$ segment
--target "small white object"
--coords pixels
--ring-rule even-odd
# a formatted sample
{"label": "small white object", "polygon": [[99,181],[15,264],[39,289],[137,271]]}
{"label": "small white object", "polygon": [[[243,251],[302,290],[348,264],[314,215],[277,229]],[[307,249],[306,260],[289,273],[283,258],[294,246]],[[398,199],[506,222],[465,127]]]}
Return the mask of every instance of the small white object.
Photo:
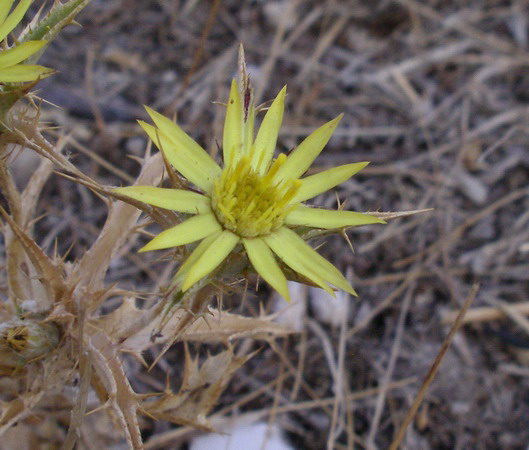
{"label": "small white object", "polygon": [[190,450],[291,450],[294,448],[286,442],[279,427],[275,425],[270,426],[265,423],[256,423],[256,424],[236,426],[228,430],[225,430],[225,434],[215,433],[206,434],[195,438],[190,442]]}
{"label": "small white object", "polygon": [[335,298],[322,289],[311,287],[309,290],[309,296],[312,307],[316,316],[320,322],[337,327],[342,323],[344,315],[347,315],[348,311],[349,294],[341,290],[335,291]]}
{"label": "small white object", "polygon": [[276,291],[273,296],[273,311],[278,313],[275,322],[286,326],[293,331],[300,332],[304,329],[304,320],[306,312],[307,296],[307,286],[296,282],[289,281],[288,286],[291,299],[291,303],[289,303],[279,294]]}
{"label": "small white object", "polygon": [[287,31],[292,29],[299,21],[297,11],[289,6],[289,1],[269,1],[264,4],[264,8],[263,10],[266,18],[273,26],[284,26]]}

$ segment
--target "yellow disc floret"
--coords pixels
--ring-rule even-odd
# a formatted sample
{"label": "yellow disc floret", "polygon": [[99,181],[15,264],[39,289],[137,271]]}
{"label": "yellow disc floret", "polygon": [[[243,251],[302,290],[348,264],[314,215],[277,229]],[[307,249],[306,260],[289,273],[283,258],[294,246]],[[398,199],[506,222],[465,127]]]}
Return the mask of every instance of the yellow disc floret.
{"label": "yellow disc floret", "polygon": [[284,180],[278,183],[273,177],[286,159],[286,155],[281,154],[273,164],[267,174],[261,176],[252,166],[252,157],[244,156],[235,164],[228,165],[217,180],[212,197],[212,207],[218,220],[224,228],[231,231],[241,237],[246,238],[265,236],[281,227],[287,214],[298,206],[290,203],[302,183],[298,180]]}

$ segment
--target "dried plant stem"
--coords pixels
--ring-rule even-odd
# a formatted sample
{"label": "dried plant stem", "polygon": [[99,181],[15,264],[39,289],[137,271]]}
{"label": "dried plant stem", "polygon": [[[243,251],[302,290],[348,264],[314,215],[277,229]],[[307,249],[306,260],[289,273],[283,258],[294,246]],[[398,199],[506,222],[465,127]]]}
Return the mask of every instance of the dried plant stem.
{"label": "dried plant stem", "polygon": [[485,301],[495,306],[500,310],[515,323],[529,335],[529,320],[524,317],[519,309],[516,309],[509,304],[505,302],[491,298],[486,298]]}
{"label": "dried plant stem", "polygon": [[[478,308],[471,308],[465,316],[463,320],[463,324],[478,322],[487,322],[502,319],[506,317],[506,313],[499,307],[480,307]],[[529,315],[529,302],[521,302],[514,304],[510,304],[509,307],[511,310],[523,315]],[[441,323],[445,325],[453,322],[458,315],[458,311],[448,311],[442,315]]]}
{"label": "dried plant stem", "polygon": [[479,284],[474,284],[446,338],[443,343],[414,401],[388,450],[397,450],[405,435],[407,428],[415,416],[422,401],[439,368],[442,361],[456,333],[462,325],[465,315],[476,296],[479,289]]}
{"label": "dried plant stem", "polygon": [[71,413],[70,425],[66,437],[60,450],[69,450],[73,449],[78,438],[86,411],[92,371],[92,365],[90,359],[90,353],[83,350],[83,341],[85,318],[85,312],[83,308],[80,312],[78,346],[79,361],[80,387],[74,407]]}
{"label": "dried plant stem", "polygon": [[6,153],[5,148],[1,148],[0,151],[0,172],[0,191],[8,201],[11,214],[15,222],[20,223],[21,216],[20,203],[20,195],[11,176],[10,175],[3,155]]}
{"label": "dried plant stem", "polygon": [[71,415],[71,423],[67,435],[61,448],[61,450],[69,450],[73,449],[78,438],[78,434],[83,422],[86,409],[90,385],[90,378],[92,366],[88,360],[88,354],[80,355],[80,366],[81,384],[78,397]]}
{"label": "dried plant stem", "polygon": [[[145,449],[151,450],[162,448],[168,448],[168,445],[194,434],[196,430],[190,426],[186,426],[158,434],[150,439],[145,445]],[[317,408],[327,408],[333,405],[335,401],[335,396],[331,397],[305,401],[278,406],[276,409],[276,414],[304,411]],[[364,399],[378,394],[384,387],[377,387],[351,393],[343,400],[347,405],[347,410],[351,409],[350,403]],[[247,418],[253,421],[257,421],[269,416],[271,408],[265,408],[236,416],[236,420],[242,423]],[[212,426],[217,429],[227,428],[227,424],[235,419],[225,416],[226,408],[210,417]],[[387,390],[400,389],[416,381],[416,377],[412,377],[392,382],[385,387]],[[275,379],[274,381],[265,387],[269,387],[277,383]],[[251,393],[249,397],[254,397]]]}
{"label": "dried plant stem", "polygon": [[409,312],[413,298],[412,294],[415,288],[415,283],[411,283],[406,293],[402,304],[390,357],[381,386],[381,390],[377,398],[375,410],[366,444],[368,449],[375,448],[374,443],[379,425],[381,420],[387,393],[390,382],[396,366],[397,359],[399,355],[402,343],[402,339],[404,334],[405,322]]}
{"label": "dried plant stem", "polygon": [[[275,385],[275,389],[273,397],[273,403],[270,414],[268,418],[268,426],[265,438],[263,442],[263,448],[265,448],[271,436],[271,432],[273,428],[273,426],[277,419],[277,409],[280,403],[281,397],[281,393],[283,388],[285,377],[285,366],[284,362],[279,365],[279,373]],[[287,349],[287,340],[283,340],[283,352],[286,353]]]}
{"label": "dried plant stem", "polygon": [[[327,448],[331,449],[335,448],[335,441],[339,434],[337,431],[338,417],[340,412],[343,413],[348,410],[344,401],[347,395],[344,379],[346,378],[344,367],[346,351],[348,314],[348,303],[344,302],[346,306],[342,314],[342,320],[340,326],[340,336],[339,340],[337,368],[334,380],[335,401],[333,405],[332,418],[327,444]],[[341,412],[339,407],[343,408]]]}

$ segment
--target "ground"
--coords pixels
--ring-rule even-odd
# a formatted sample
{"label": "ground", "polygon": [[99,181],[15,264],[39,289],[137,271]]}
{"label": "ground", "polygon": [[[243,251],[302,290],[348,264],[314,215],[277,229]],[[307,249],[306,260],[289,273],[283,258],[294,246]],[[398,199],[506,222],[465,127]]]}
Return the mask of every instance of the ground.
{"label": "ground", "polygon": [[[69,148],[73,161],[102,183],[125,186],[140,168],[130,156],[142,156],[147,142],[135,119],[147,119],[142,104],[175,117],[185,130],[215,155],[222,138],[222,122],[230,81],[235,74],[238,43],[244,43],[250,76],[260,102],[273,98],[285,83],[288,87],[287,106],[278,148],[288,151],[313,129],[341,113],[346,114],[329,145],[316,162],[315,169],[359,161],[371,161],[371,165],[335,191],[348,209],[359,211],[402,211],[429,208],[433,211],[349,232],[354,254],[344,239],[335,236],[313,243],[351,278],[360,297],[348,299],[346,320],[340,320],[343,309],[326,319],[319,309],[319,294],[305,289],[296,290],[297,301],[308,303],[301,313],[301,332],[271,346],[249,343],[260,352],[239,370],[215,410],[239,420],[254,413],[281,426],[294,448],[388,448],[449,330],[446,313],[459,310],[474,283],[480,286],[472,308],[527,303],[529,292],[529,125],[529,77],[528,4],[523,1],[478,0],[424,1],[238,1],[94,0],[78,18],[81,27],[72,26],[48,49],[42,62],[60,72],[41,84],[41,97],[59,107],[43,104],[43,118],[71,135],[78,144]],[[527,365],[528,321],[516,311],[509,319],[493,313],[469,321],[460,329],[408,432],[403,449],[525,449],[529,441],[529,369]],[[105,204],[87,190],[57,176],[44,191],[40,212],[48,214],[38,223],[39,243],[51,245],[58,238],[62,252],[71,247],[69,258],[76,258],[94,240],[107,212]],[[155,254],[133,254],[116,261],[108,281],[133,289],[151,289],[169,277]],[[177,345],[151,373],[131,361],[134,388],[141,393],[164,385],[167,374],[176,389],[181,379],[182,347]],[[145,421],[146,448],[176,448],[193,434],[185,429],[175,435],[173,425]],[[250,286],[242,311],[256,313],[260,303],[271,310],[276,301],[266,286]],[[349,409],[332,418],[335,395],[350,395]],[[243,284],[231,298],[224,298],[224,307],[239,311]],[[317,205],[336,208],[336,194],[332,193],[314,200]],[[206,355],[205,347],[192,350]]]}

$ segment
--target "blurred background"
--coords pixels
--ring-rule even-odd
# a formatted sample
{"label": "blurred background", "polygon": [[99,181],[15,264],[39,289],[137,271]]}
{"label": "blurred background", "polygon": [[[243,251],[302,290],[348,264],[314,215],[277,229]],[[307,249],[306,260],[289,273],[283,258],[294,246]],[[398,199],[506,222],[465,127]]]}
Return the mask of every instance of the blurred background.
{"label": "blurred background", "polygon": [[[315,128],[343,112],[346,116],[312,170],[358,161],[372,161],[367,168],[332,192],[314,200],[314,204],[334,208],[338,199],[355,211],[405,211],[432,207],[433,211],[392,221],[386,226],[368,226],[348,233],[355,253],[340,236],[312,243],[351,278],[360,298],[327,299],[317,290],[291,285],[294,303],[280,318],[300,332],[274,345],[250,344],[261,351],[238,372],[217,406],[224,425],[260,421],[276,425],[286,444],[298,449],[347,448],[388,448],[448,332],[452,320],[475,282],[481,285],[472,308],[479,308],[459,331],[403,443],[406,449],[526,449],[529,444],[529,102],[529,2],[522,0],[366,1],[94,0],[77,19],[82,27],[69,26],[47,51],[42,62],[60,73],[40,83],[44,120],[72,138],[68,150],[76,164],[102,183],[125,186],[139,172],[139,164],[130,156],[143,156],[148,140],[134,120],[145,119],[144,104],[177,119],[182,128],[215,155],[222,140],[223,119],[230,81],[235,75],[238,43],[244,44],[250,76],[260,103],[272,99],[285,83],[288,87],[287,105],[278,150],[289,151]],[[79,256],[95,238],[107,214],[106,204],[85,189],[57,176],[44,191],[41,212],[48,214],[37,224],[43,246],[58,239],[63,253],[72,246],[69,258]],[[150,290],[171,276],[157,254],[129,254],[116,262],[108,280],[129,289]],[[130,372],[138,371],[134,388],[140,393],[164,384],[167,376],[176,389],[181,381],[182,347],[176,346],[151,373],[131,361]],[[258,314],[260,304],[270,313],[286,306],[265,286],[249,286],[245,303],[240,301],[244,286],[241,282],[223,303],[229,310]],[[146,448],[185,448],[193,430],[144,421]],[[93,443],[120,442],[110,429],[94,431]],[[20,158],[20,177],[32,172],[32,161]]]}

